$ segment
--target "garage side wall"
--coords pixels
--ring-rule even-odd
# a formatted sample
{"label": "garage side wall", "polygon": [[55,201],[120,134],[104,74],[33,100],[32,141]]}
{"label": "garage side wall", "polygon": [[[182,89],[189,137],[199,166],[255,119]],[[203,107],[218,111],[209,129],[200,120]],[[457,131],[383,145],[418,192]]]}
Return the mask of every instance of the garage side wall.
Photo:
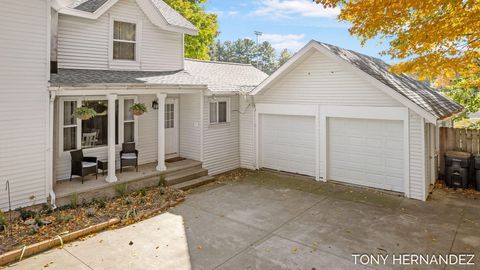
{"label": "garage side wall", "polygon": [[416,199],[425,200],[427,196],[425,186],[424,168],[425,164],[424,157],[424,128],[423,130],[424,121],[421,116],[409,110],[409,140],[410,146],[409,151],[410,161],[410,173],[409,171],[410,178],[410,197]]}

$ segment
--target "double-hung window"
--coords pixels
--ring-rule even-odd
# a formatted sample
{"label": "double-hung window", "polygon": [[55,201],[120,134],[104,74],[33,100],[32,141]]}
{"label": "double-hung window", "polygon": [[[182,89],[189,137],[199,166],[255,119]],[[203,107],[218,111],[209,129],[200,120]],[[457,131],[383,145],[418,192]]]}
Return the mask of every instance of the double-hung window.
{"label": "double-hung window", "polygon": [[113,60],[127,60],[136,61],[136,57],[137,35],[137,27],[135,23],[124,22],[120,21],[113,21]]}
{"label": "double-hung window", "polygon": [[63,102],[63,127],[62,125],[63,133],[63,150],[66,151],[73,150],[77,148],[77,137],[78,127],[77,118],[73,114],[77,106],[77,101],[72,100],[68,100]]}
{"label": "double-hung window", "polygon": [[135,99],[124,99],[124,112],[123,125],[124,141],[125,143],[130,142],[134,142],[135,140],[135,119],[133,114],[130,110],[130,107],[135,103]]}
{"label": "double-hung window", "polygon": [[213,124],[226,123],[230,121],[230,109],[229,111],[230,104],[229,99],[217,99],[213,100],[210,100],[209,107],[209,114],[210,124]]}

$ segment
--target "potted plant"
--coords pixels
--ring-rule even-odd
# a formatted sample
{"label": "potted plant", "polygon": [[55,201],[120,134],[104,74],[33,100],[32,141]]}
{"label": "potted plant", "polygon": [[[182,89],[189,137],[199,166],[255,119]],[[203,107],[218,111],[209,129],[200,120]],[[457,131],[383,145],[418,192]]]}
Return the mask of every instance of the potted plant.
{"label": "potted plant", "polygon": [[87,120],[93,117],[97,114],[95,110],[92,108],[84,106],[82,106],[75,109],[73,115],[78,118],[82,120]]}
{"label": "potted plant", "polygon": [[134,103],[130,108],[130,110],[134,115],[139,116],[146,112],[147,112],[147,108],[145,104],[143,103]]}

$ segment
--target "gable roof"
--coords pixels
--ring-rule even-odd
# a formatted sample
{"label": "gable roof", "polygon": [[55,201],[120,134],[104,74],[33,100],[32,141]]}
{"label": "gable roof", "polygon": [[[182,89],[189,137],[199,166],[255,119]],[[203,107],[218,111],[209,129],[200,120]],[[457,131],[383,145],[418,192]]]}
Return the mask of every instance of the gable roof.
{"label": "gable roof", "polygon": [[267,74],[250,64],[212,61],[189,59],[185,59],[185,70],[194,76],[203,78],[208,83],[210,91],[218,91],[222,89],[229,89],[229,91],[240,91],[245,92],[251,90],[269,76]]}
{"label": "gable roof", "polygon": [[69,7],[74,9],[86,12],[93,13],[96,11],[108,1],[109,0],[77,0],[73,2]]}
{"label": "gable roof", "polygon": [[393,90],[393,92],[387,92],[407,106],[413,104],[422,111],[432,116],[429,120],[446,118],[463,110],[462,106],[450,99],[444,96],[424,82],[419,81],[405,74],[396,74],[390,71],[390,66],[380,59],[369,56],[350,50],[345,49],[332,45],[312,40],[269,78],[252,91],[252,95],[259,93],[274,81],[279,76],[287,71],[290,65],[295,66],[295,62],[301,59],[308,52],[312,49],[317,49],[326,54],[351,65],[358,71],[369,76],[376,85],[383,89]]}
{"label": "gable roof", "polygon": [[134,71],[112,70],[63,69],[59,69],[57,74],[51,74],[50,85],[53,87],[81,87],[98,84],[98,85],[119,84],[123,85],[127,84],[144,85],[171,85],[194,86],[203,86],[213,92],[246,92],[252,89],[267,77],[265,73],[248,64],[226,63],[220,62],[193,60],[185,60],[185,69],[176,71]]}
{"label": "gable roof", "polygon": [[[156,25],[167,30],[188,33],[186,34],[196,35],[198,31],[195,26],[162,0],[136,0],[136,2],[150,20]],[[68,0],[54,0],[53,7],[60,13],[80,17],[91,19],[97,19],[102,15],[116,3],[120,0],[75,0],[68,2]]]}

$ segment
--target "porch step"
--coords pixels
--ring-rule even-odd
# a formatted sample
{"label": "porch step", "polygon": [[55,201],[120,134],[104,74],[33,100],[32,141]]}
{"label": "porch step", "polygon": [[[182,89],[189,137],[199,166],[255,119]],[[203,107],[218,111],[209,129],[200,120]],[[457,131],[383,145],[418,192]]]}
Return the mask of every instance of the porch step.
{"label": "porch step", "polygon": [[176,172],[174,173],[167,174],[166,177],[167,185],[170,186],[178,184],[185,182],[208,175],[208,170],[205,169],[200,166],[198,167],[194,167]]}
{"label": "porch step", "polygon": [[173,185],[172,187],[177,189],[186,190],[194,188],[213,182],[215,178],[207,175],[202,177],[191,180],[177,184]]}

